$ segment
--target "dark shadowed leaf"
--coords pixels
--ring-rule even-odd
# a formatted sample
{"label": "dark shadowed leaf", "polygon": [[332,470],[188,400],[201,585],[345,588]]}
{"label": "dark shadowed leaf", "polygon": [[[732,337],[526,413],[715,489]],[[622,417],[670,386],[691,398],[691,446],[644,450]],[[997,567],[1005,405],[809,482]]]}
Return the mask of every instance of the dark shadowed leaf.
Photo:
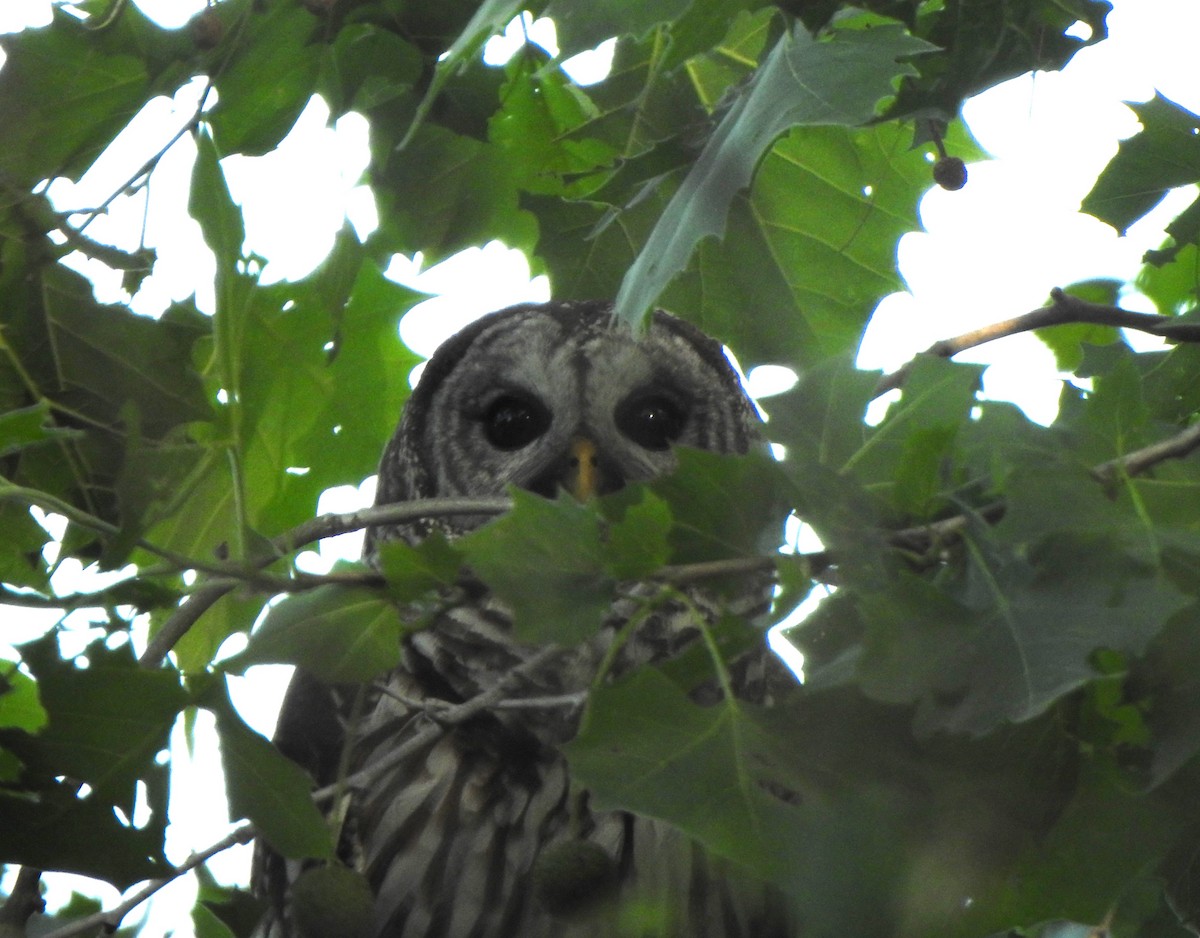
{"label": "dark shadowed leaf", "polygon": [[271,743],[248,727],[233,708],[223,678],[206,678],[207,685],[201,693],[200,703],[216,715],[231,818],[247,818],[255,824],[274,849],[286,857],[328,857],[333,850],[324,818],[310,798],[311,781],[303,770],[281,754]]}
{"label": "dark shadowed leaf", "polygon": [[89,783],[98,799],[117,805],[132,817],[137,782],[155,770],[155,758],[167,745],[168,735],[178,713],[188,701],[177,674],[171,671],[155,671],[139,668],[127,645],[113,652],[96,642],[86,650],[87,667],[60,658],[54,634],[21,646],[22,657],[37,680],[39,697],[49,716],[49,724],[18,750],[26,764],[50,775],[65,775]]}
{"label": "dark shadowed leaf", "polygon": [[4,144],[0,151],[0,168],[12,183],[28,187],[49,176],[66,175],[76,180],[142,106],[149,86],[146,66],[138,57],[126,54],[106,55],[86,29],[67,13],[59,9],[51,26],[6,38],[3,45],[7,60],[0,74],[0,126],[5,126]]}
{"label": "dark shadowed leaf", "polygon": [[[122,889],[165,872],[168,868],[162,853],[160,831],[140,830],[122,825],[110,807],[100,798],[77,799],[72,784],[58,784],[52,790],[39,793],[39,801],[0,793],[0,827],[4,832],[2,852],[4,862],[29,866],[40,870],[73,872],[107,881]],[[103,844],[105,849],[97,850],[96,844]]]}
{"label": "dark shadowed leaf", "polygon": [[300,3],[251,7],[243,21],[228,33],[228,41],[236,46],[217,76],[218,102],[208,116],[217,148],[222,155],[240,152],[249,155],[259,155],[273,150],[292,127],[314,91],[322,54],[322,46],[314,41],[319,27],[316,17]]}
{"label": "dark shadowed leaf", "polygon": [[379,546],[377,565],[388,584],[392,598],[402,601],[413,600],[435,589],[453,585],[463,564],[463,556],[440,532],[435,530],[419,544],[411,545],[400,539],[388,541]]}

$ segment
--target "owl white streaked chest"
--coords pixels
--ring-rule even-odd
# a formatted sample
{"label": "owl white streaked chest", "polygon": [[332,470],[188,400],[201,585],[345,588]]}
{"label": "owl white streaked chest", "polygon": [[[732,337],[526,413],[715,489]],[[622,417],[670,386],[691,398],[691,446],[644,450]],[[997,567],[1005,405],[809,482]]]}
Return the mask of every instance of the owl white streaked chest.
{"label": "owl white streaked chest", "polygon": [[[484,594],[407,637],[403,664],[368,696],[367,713],[348,730],[351,689],[324,687],[308,675],[297,674],[281,715],[276,743],[325,784],[332,782],[349,731],[352,770],[389,766],[349,799],[340,848],[343,860],[365,874],[375,896],[371,935],[384,938],[594,938],[612,935],[782,938],[795,932],[781,896],[706,852],[669,824],[620,812],[592,812],[558,747],[575,733],[579,707],[493,709],[452,728],[390,766],[393,753],[429,725],[428,701],[463,702],[519,674],[510,698],[562,698],[588,689],[616,634],[639,608],[637,586],[611,608],[603,628],[589,641],[551,652],[513,640],[507,610]],[[553,498],[563,488],[583,498],[660,476],[674,468],[676,444],[722,453],[745,453],[756,437],[757,415],[720,345],[683,321],[657,312],[641,338],[611,319],[611,303],[526,304],[486,316],[448,340],[430,360],[381,459],[377,505],[425,498],[503,495],[511,485]],[[610,859],[613,896],[566,915],[537,890],[538,858],[563,841],[586,842]],[[695,614],[716,615],[698,591],[685,603],[666,604],[643,617],[610,666],[613,675],[671,657],[697,637]],[[267,934],[293,935],[287,892],[301,865],[271,858],[260,881],[276,908]],[[420,540],[434,524],[453,536],[484,523],[483,516],[369,530],[364,553],[370,558],[387,539]],[[771,657],[764,646],[734,668],[738,691],[759,699]],[[751,584],[744,601],[762,603],[761,584]]]}

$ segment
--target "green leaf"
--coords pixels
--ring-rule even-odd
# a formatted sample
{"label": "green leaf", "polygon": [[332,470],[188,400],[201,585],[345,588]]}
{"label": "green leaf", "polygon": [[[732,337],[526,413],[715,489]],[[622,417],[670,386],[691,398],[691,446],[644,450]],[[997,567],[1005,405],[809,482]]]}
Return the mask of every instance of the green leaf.
{"label": "green leaf", "polygon": [[[182,672],[190,675],[204,672],[215,658],[221,646],[228,637],[239,632],[249,632],[261,613],[263,601],[259,596],[244,597],[235,592],[223,595],[175,645],[172,652]],[[166,618],[173,610],[161,610],[154,624]]]}
{"label": "green leaf", "polygon": [[[724,118],[693,168],[667,207],[618,291],[615,314],[637,326],[673,277],[684,270],[696,244],[709,235],[722,235],[729,206],[737,192],[750,183],[756,164],[778,136],[795,125],[859,125],[874,117],[879,100],[893,93],[893,83],[900,75],[916,73],[911,66],[897,65],[897,59],[934,48],[894,27],[838,32],[824,41],[815,41],[799,25],[779,40],[745,93]],[[855,74],[856,81],[846,82],[845,74]]]}
{"label": "green leaf", "polygon": [[267,740],[246,726],[230,702],[224,679],[209,679],[200,697],[201,705],[213,712],[216,717],[230,813],[233,818],[249,818],[275,850],[287,858],[326,858],[332,855],[331,837],[324,818],[310,798],[311,781],[301,768],[286,758]]}
{"label": "green leaf", "polygon": [[5,413],[0,415],[0,457],[31,444],[59,436],[69,436],[71,431],[58,430],[52,426],[50,402],[43,400],[34,405]]}
{"label": "green leaf", "polygon": [[[867,437],[861,448],[848,459],[842,468],[852,472],[867,485],[886,485],[893,481],[902,489],[896,493],[901,509],[916,511],[948,481],[939,477],[943,464],[952,458],[952,446],[959,427],[966,423],[975,405],[983,371],[983,366],[958,364],[936,356],[922,355],[915,359],[905,381],[900,399],[890,407],[885,418]],[[926,469],[923,479],[917,474]]]}
{"label": "green leaf", "polygon": [[[770,793],[769,783],[786,787],[795,780],[772,773],[769,733],[749,708],[728,702],[703,709],[690,701],[684,691],[654,669],[642,669],[625,681],[593,691],[580,733],[565,749],[573,773],[579,777],[601,809],[623,808],[670,821],[712,849],[775,880],[786,879],[804,847],[790,837],[798,826],[788,802]],[[684,788],[689,794],[685,800],[674,795]]]}
{"label": "green leaf", "polygon": [[[122,825],[109,805],[99,798],[77,799],[74,784],[62,783],[40,793],[37,799],[0,793],[0,827],[5,834],[0,853],[4,862],[28,866],[41,870],[71,872],[104,880],[123,890],[137,882],[163,875],[169,867],[162,854],[161,833],[156,830],[140,830]],[[96,844],[103,844],[104,849],[96,850]]]}
{"label": "green leaf", "polygon": [[1092,659],[1100,648],[1138,654],[1188,600],[1168,583],[1135,570],[1107,544],[1063,537],[1055,542],[1054,549],[1027,559],[1005,550],[980,531],[968,537],[964,571],[945,591],[908,576],[896,580],[888,591],[859,598],[862,619],[867,628],[866,651],[858,669],[864,688],[876,698],[897,702],[920,699],[916,725],[923,734],[944,731],[984,735],[1005,722],[1029,721],[1063,696],[1099,676]]}
{"label": "green leaf", "polygon": [[423,64],[419,50],[392,31],[369,23],[347,23],[338,32],[325,63],[325,73],[322,77],[321,93],[329,101],[333,117],[338,117],[352,109],[364,112],[407,94],[420,78]]}
{"label": "green leaf", "polygon": [[48,723],[48,715],[40,701],[36,682],[20,671],[15,663],[0,659],[0,728],[16,728],[32,734],[41,731]]}
{"label": "green leaf", "polygon": [[1194,244],[1182,245],[1174,257],[1174,262],[1160,266],[1145,265],[1133,281],[1134,286],[1153,301],[1159,313],[1167,315],[1177,315],[1194,309],[1197,305],[1199,286],[1196,275],[1198,247]]}
{"label": "green leaf", "polygon": [[419,544],[411,545],[402,540],[391,540],[379,545],[377,566],[387,582],[392,598],[401,601],[412,601],[436,589],[454,585],[463,563],[463,557],[440,530],[434,530]]}
{"label": "green leaf", "polygon": [[94,797],[120,807],[132,817],[137,782],[154,770],[156,756],[167,747],[169,731],[188,698],[175,672],[140,669],[128,646],[109,652],[101,642],[91,644],[86,651],[87,668],[59,658],[56,637],[52,634],[19,647],[22,658],[36,679],[41,702],[49,716],[49,725],[28,741],[13,747],[28,766],[51,776],[66,776],[86,782],[94,788]]}
{"label": "green leaf", "polygon": [[594,189],[593,177],[599,169],[612,165],[618,149],[607,142],[580,133],[586,133],[585,123],[596,115],[595,105],[559,70],[551,69],[533,57],[519,56],[506,68],[510,77],[502,91],[502,105],[489,122],[488,138],[509,156],[517,184],[527,192],[554,194]]}
{"label": "green leaf", "polygon": [[796,385],[788,391],[769,399],[764,405],[768,415],[766,430],[770,439],[784,445],[791,454],[801,454],[831,468],[840,470],[863,445],[867,432],[864,423],[867,408],[874,397],[880,374],[861,371],[854,366],[851,356],[845,354],[829,358],[802,372]]}
{"label": "green leaf", "polygon": [[[1106,18],[1112,7],[1108,0],[1016,0],[999,4],[989,0],[960,0],[951,4],[911,4],[912,16],[922,37],[945,51],[915,60],[922,77],[905,83],[889,116],[897,118],[936,118],[948,121],[958,116],[962,101],[984,89],[1032,71],[1048,71],[1062,68],[1081,48],[1102,41],[1107,35]],[[1087,39],[1079,37],[1081,22],[1087,29]],[[891,8],[884,6],[888,13],[901,16]]]}
{"label": "green leaf", "polygon": [[1140,133],[1121,142],[1117,152],[1082,203],[1081,209],[1110,224],[1122,235],[1136,221],[1157,205],[1170,189],[1197,181],[1200,177],[1200,117],[1159,95],[1144,104],[1129,104],[1143,126]]}
{"label": "green leaf", "polygon": [[[863,329],[881,298],[904,287],[896,266],[896,242],[905,232],[918,229],[917,203],[929,186],[929,165],[922,151],[911,149],[907,131],[896,125],[880,124],[865,128],[798,126],[778,141],[764,157],[748,195],[733,199],[724,241],[702,241],[690,268],[669,287],[662,301],[735,349],[744,368],[767,362],[808,369],[831,355],[855,353]],[[974,150],[969,138],[952,130],[946,143],[964,151]],[[773,315],[753,315],[746,309],[745,296],[755,297],[755,310],[772,309]]]}
{"label": "green leaf", "polygon": [[192,175],[188,206],[189,213],[200,225],[205,241],[216,257],[218,272],[234,270],[242,255],[245,231],[241,213],[233,201],[219,163],[219,154],[211,136],[201,130],[196,136],[197,156]]}
{"label": "green leaf", "polygon": [[261,155],[274,149],[291,128],[314,92],[322,55],[322,46],[312,41],[318,26],[316,18],[301,4],[275,4],[265,7],[251,6],[245,20],[229,38],[237,47],[214,77],[219,99],[208,116],[216,146],[225,154]]}
{"label": "green leaf", "polygon": [[605,529],[603,542],[606,570],[616,579],[632,580],[650,575],[667,563],[671,556],[670,535],[672,524],[672,513],[667,503],[650,491],[641,490],[639,500],[625,508],[621,516]]}
{"label": "green leaf", "polygon": [[621,0],[600,4],[586,0],[551,0],[543,14],[556,22],[559,44],[563,49],[577,51],[593,48],[610,38],[627,34],[640,37],[656,25],[677,19],[691,4],[691,0],[667,0],[650,4],[634,0]]}
{"label": "green leaf", "polygon": [[793,493],[785,475],[773,460],[758,454],[743,457],[712,454],[704,451],[679,448],[677,454],[679,468],[675,472],[648,485],[652,492],[666,503],[675,522],[670,538],[672,563],[691,563],[754,555],[763,551],[773,551],[782,540],[782,527]]}
{"label": "green leaf", "polygon": [[41,551],[51,536],[34,519],[30,513],[28,506],[14,502],[0,503],[0,528],[6,533],[0,544],[0,582],[17,586],[31,587],[40,591],[49,591],[49,571]]}
{"label": "green leaf", "polygon": [[126,414],[128,405],[135,405],[143,433],[156,439],[178,424],[208,418],[211,412],[191,360],[193,344],[207,332],[207,321],[180,311],[157,322],[131,313],[126,307],[96,304],[90,284],[77,274],[57,265],[44,270],[42,284],[46,326],[55,348],[55,361],[61,381],[60,402],[71,403],[108,424],[116,424]]}
{"label": "green leaf", "polygon": [[7,58],[0,76],[0,126],[6,127],[4,146],[0,150],[0,172],[12,183],[26,189],[47,178],[62,174],[76,180],[145,103],[149,83],[145,64],[132,54],[106,54],[85,28],[60,8],[51,26],[5,36],[0,44]]}
{"label": "green leaf", "polygon": [[483,0],[454,42],[438,59],[433,77],[417,109],[416,115],[400,145],[400,149],[406,148],[413,139],[438,97],[453,75],[464,67],[479,51],[487,39],[501,31],[523,8],[521,0]]}
{"label": "green leaf", "polygon": [[[1037,330],[1035,334],[1054,354],[1059,371],[1072,372],[1082,363],[1084,345],[1104,345],[1120,341],[1120,333],[1116,328],[1088,323],[1069,323]],[[1115,279],[1100,278],[1073,284],[1064,291],[1071,295],[1095,304],[1117,306],[1122,283]]]}
{"label": "green leaf", "polygon": [[1010,927],[1014,922],[1031,924],[1053,918],[1095,923],[1105,922],[1113,911],[1124,906],[1138,878],[1149,875],[1179,833],[1186,814],[1123,791],[1094,769],[1085,769],[1076,794],[1048,835],[1037,844],[1030,844],[1006,877],[998,878],[974,896],[953,933],[957,936],[975,936]]}
{"label": "green leaf", "polygon": [[432,124],[423,126],[401,150],[389,154],[385,167],[381,167],[382,186],[377,192],[382,223],[375,240],[387,243],[389,249],[410,253],[421,250],[427,263],[433,264],[461,250],[498,238],[512,248],[532,247],[538,238],[533,218],[521,210],[511,162],[501,148]]}
{"label": "green leaf", "polygon": [[365,682],[396,666],[400,657],[400,643],[403,627],[397,608],[387,597],[366,588],[349,588],[330,585],[293,595],[270,608],[265,619],[251,635],[247,648],[223,664],[224,670],[240,673],[253,664],[284,663],[298,665],[328,683]]}
{"label": "green leaf", "polygon": [[605,571],[604,554],[600,541],[600,522],[596,514],[565,494],[553,501],[519,490],[513,490],[514,509],[456,542],[468,564],[513,613],[513,632],[519,640],[530,643],[571,645],[597,633],[614,598],[614,584]]}

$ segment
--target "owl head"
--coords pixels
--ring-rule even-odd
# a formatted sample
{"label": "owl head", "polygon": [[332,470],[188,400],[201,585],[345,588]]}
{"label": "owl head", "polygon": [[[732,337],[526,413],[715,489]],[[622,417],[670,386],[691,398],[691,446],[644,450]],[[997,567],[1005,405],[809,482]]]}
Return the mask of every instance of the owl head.
{"label": "owl head", "polygon": [[[721,453],[745,453],[755,436],[758,418],[720,344],[687,323],[657,310],[642,337],[614,319],[610,301],[522,304],[482,317],[444,343],[429,361],[381,460],[376,505],[422,498],[503,495],[511,485],[553,498],[561,488],[582,498],[658,477],[675,467],[673,446],[683,445]],[[421,530],[385,526],[369,531],[367,547],[393,537],[419,538]],[[460,523],[456,531],[484,519]]]}

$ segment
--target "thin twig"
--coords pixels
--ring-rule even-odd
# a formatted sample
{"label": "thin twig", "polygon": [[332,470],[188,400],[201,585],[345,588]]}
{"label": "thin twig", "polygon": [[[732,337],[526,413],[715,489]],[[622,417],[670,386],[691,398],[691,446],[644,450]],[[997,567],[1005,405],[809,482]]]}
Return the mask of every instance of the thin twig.
{"label": "thin twig", "polygon": [[182,864],[172,869],[167,876],[147,882],[142,888],[110,910],[99,912],[76,920],[43,936],[43,938],[71,938],[95,928],[101,928],[106,935],[115,932],[126,915],[170,883],[199,866],[216,855],[239,844],[249,843],[255,837],[256,829],[252,823],[244,823],[219,841],[192,856]]}
{"label": "thin twig", "polygon": [[1102,481],[1110,481],[1119,475],[1136,476],[1163,461],[1185,457],[1200,447],[1200,424],[1195,424],[1175,435],[1096,466],[1092,471],[1095,476]]}
{"label": "thin twig", "polygon": [[[363,768],[345,780],[344,787],[354,788],[368,784],[395,767],[401,762],[431,743],[453,726],[467,721],[500,702],[517,687],[528,673],[540,667],[563,651],[559,646],[549,646],[541,649],[520,665],[513,669],[494,685],[466,701],[432,714],[427,713],[428,723],[380,760]],[[315,791],[312,798],[319,804],[332,798],[343,786],[336,783]]]}
{"label": "thin twig", "polygon": [[81,233],[121,195],[154,170],[165,155],[183,136],[192,131],[198,126],[214,86],[211,77],[207,82],[192,116],[188,120],[158,151],[144,162],[133,175],[114,191],[98,206],[91,211],[75,231]]}
{"label": "thin twig", "polygon": [[[949,358],[963,351],[1012,335],[1063,324],[1086,323],[1117,328],[1128,328],[1159,336],[1173,342],[1200,342],[1200,324],[1180,321],[1179,317],[1133,312],[1114,306],[1093,303],[1071,295],[1057,287],[1051,290],[1051,304],[1014,318],[989,325],[933,344],[922,354]],[[875,391],[876,397],[902,386],[914,364],[915,358],[896,371],[881,377]]]}
{"label": "thin twig", "polygon": [[[563,651],[553,646],[542,649],[506,675],[496,684],[463,703],[448,706],[431,715],[431,721],[382,760],[351,775],[338,784],[326,786],[311,793],[313,801],[319,805],[331,799],[341,790],[361,786],[393,768],[396,764],[435,740],[452,726],[463,723],[489,708],[513,706],[576,706],[586,697],[585,692],[554,697],[505,699],[529,674]],[[109,933],[116,930],[126,915],[170,883],[218,854],[239,844],[249,843],[258,832],[252,822],[245,822],[220,840],[192,856],[184,863],[172,869],[167,876],[153,880],[115,907],[74,921],[47,934],[43,938],[72,938],[93,928],[103,928]]]}
{"label": "thin twig", "polygon": [[[484,515],[499,514],[511,507],[511,500],[506,498],[452,499],[428,499],[380,506],[349,513],[333,513],[319,516],[298,526],[271,540],[272,550],[268,555],[247,561],[247,569],[256,570],[267,566],[282,556],[323,538],[347,533],[373,525],[405,523],[423,518],[475,514]],[[174,646],[208,608],[236,587],[235,583],[219,582],[204,585],[181,604],[150,641],[139,661],[143,667],[154,667],[160,664]]]}

